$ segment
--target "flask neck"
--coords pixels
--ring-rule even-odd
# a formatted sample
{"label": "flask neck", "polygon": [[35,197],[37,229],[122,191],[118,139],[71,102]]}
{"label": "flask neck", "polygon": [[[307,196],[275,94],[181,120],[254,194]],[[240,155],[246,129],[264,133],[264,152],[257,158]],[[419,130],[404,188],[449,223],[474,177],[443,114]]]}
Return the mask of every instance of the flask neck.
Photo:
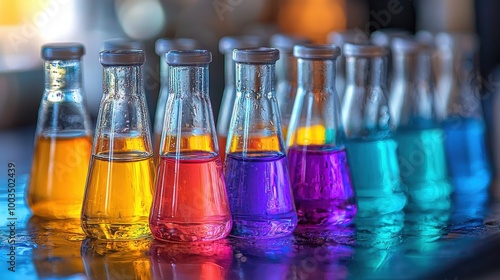
{"label": "flask neck", "polygon": [[224,55],[225,63],[224,67],[225,67],[224,71],[225,75],[225,88],[234,87],[235,83],[235,63],[232,58],[232,52],[229,52]]}
{"label": "flask neck", "polygon": [[419,53],[399,54],[393,55],[394,75],[393,80],[398,81],[404,81],[412,84],[416,84],[422,82],[430,82],[431,78],[431,65],[430,54],[423,52]]}
{"label": "flask neck", "polygon": [[318,60],[298,59],[298,86],[307,92],[313,92],[332,93],[336,92],[335,89],[335,71],[336,73],[335,64],[335,60]]}
{"label": "flask neck", "polygon": [[297,86],[297,81],[298,69],[297,60],[292,54],[286,53],[282,53],[280,56],[280,60],[277,61],[276,66],[277,70],[276,74],[276,78],[278,82],[285,82],[290,84],[293,86]]}
{"label": "flask neck", "polygon": [[80,60],[71,60],[67,61],[57,60],[50,61],[45,61],[44,65],[45,71],[45,89],[51,91],[57,90],[59,91],[80,89],[82,84],[82,77],[81,64]]}
{"label": "flask neck", "polygon": [[257,100],[261,99],[262,95],[267,95],[264,97],[269,97],[274,91],[275,69],[275,64],[252,64],[236,63],[236,80],[238,81],[237,86],[237,92],[243,94],[243,98],[249,97],[256,98]]}
{"label": "flask neck", "polygon": [[142,73],[142,66],[108,66],[104,67],[103,82],[104,95],[108,95],[112,97],[117,99],[121,96],[130,96],[142,94],[142,84],[143,80]]}
{"label": "flask neck", "polygon": [[185,100],[194,96],[201,96],[208,95],[208,65],[200,65],[198,66],[169,66],[168,74],[169,78],[169,92],[174,94],[176,98],[177,97],[183,98]]}
{"label": "flask neck", "polygon": [[386,87],[386,65],[384,57],[346,57],[346,85],[353,85],[359,87]]}
{"label": "flask neck", "polygon": [[160,70],[160,75],[161,87],[163,88],[167,88],[169,83],[169,71],[168,69],[169,67],[166,61],[165,56],[166,55],[161,55],[160,58],[160,66],[159,64]]}

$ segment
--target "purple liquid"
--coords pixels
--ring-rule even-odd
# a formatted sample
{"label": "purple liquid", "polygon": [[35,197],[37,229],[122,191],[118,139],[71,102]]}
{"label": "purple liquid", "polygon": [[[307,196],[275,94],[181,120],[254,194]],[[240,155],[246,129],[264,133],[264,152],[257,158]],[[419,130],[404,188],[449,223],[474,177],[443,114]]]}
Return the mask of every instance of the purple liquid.
{"label": "purple liquid", "polygon": [[346,154],[344,149],[333,149],[322,146],[296,146],[290,148],[288,153],[291,181],[300,227],[327,227],[337,225],[346,225],[351,223],[357,212],[357,208],[351,180],[349,167],[347,163]]}
{"label": "purple liquid", "polygon": [[230,234],[237,237],[259,237],[263,238],[287,236],[293,232],[297,224],[297,216],[294,207],[292,193],[290,186],[285,154],[279,153],[268,153],[246,155],[231,153],[226,156],[225,176],[231,210],[233,217],[233,227]]}

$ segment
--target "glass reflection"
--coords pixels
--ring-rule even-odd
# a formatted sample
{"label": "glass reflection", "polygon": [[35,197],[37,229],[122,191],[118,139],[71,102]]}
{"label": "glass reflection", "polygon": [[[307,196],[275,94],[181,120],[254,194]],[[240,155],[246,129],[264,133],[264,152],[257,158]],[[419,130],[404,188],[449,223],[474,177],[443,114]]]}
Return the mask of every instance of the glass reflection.
{"label": "glass reflection", "polygon": [[86,239],[82,244],[81,249],[81,254],[83,259],[86,275],[89,280],[113,279],[128,280],[126,279],[147,280],[151,279],[150,261],[147,255],[151,240],[117,241],[106,241]]}
{"label": "glass reflection", "polygon": [[64,278],[74,276],[84,276],[84,268],[80,254],[80,245],[85,236],[81,229],[79,220],[47,220],[34,216],[29,219],[27,226],[27,230],[34,239],[35,246],[32,252],[32,260],[36,270],[39,279],[43,279]]}
{"label": "glass reflection", "polygon": [[225,279],[228,277],[232,259],[232,250],[227,240],[221,240],[210,242],[182,243],[165,243],[156,241],[151,245],[150,252],[150,257],[152,268],[153,279],[159,280],[164,279]]}

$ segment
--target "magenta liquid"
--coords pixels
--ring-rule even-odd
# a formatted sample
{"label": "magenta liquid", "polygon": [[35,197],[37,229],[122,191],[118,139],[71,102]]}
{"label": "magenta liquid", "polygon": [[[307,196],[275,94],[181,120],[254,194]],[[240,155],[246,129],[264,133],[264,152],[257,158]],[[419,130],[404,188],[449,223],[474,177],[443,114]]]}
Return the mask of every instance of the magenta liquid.
{"label": "magenta liquid", "polygon": [[337,225],[346,225],[352,222],[357,212],[357,208],[345,151],[344,149],[337,149],[327,148],[323,146],[294,146],[289,149],[288,156],[291,181],[299,222],[299,226],[325,227]]}
{"label": "magenta liquid", "polygon": [[297,217],[293,202],[292,192],[290,186],[286,158],[283,153],[273,152],[264,152],[245,156],[240,153],[231,153],[226,156],[225,176],[233,222],[232,230],[230,234],[237,237],[254,237],[259,238],[280,237],[290,235],[294,230],[297,224]]}

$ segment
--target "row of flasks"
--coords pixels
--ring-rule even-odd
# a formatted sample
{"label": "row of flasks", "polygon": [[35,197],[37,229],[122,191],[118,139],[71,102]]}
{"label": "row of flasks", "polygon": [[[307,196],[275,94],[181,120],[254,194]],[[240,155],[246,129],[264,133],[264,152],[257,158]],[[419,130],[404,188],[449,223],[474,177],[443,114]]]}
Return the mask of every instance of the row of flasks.
{"label": "row of flasks", "polygon": [[[286,236],[295,231],[306,236],[342,236],[342,226],[349,226],[355,219],[377,219],[382,215],[408,213],[438,209],[443,212],[450,209],[450,195],[455,192],[457,207],[461,197],[484,196],[491,181],[491,173],[485,149],[485,128],[475,86],[473,55],[476,47],[474,37],[438,33],[435,46],[405,35],[390,40],[390,48],[374,44],[353,42],[359,39],[348,33],[336,33],[334,45],[313,45],[300,38],[283,35],[273,36],[271,49],[254,37],[224,37],[219,46],[226,57],[226,83],[216,132],[208,91],[208,78],[211,52],[196,49],[196,41],[189,39],[159,39],[156,46],[162,62],[162,83],[152,142],[142,82],[143,51],[125,46],[111,47],[99,54],[103,69],[103,94],[93,140],[82,87],[80,58],[85,52],[81,44],[50,44],[42,47],[46,86],[39,113],[32,170],[28,188],[28,203],[34,215],[52,219],[80,219],[84,232],[93,239],[135,239],[149,236],[166,241],[201,241],[221,239],[228,235],[247,238],[269,238]],[[439,94],[434,94],[432,65],[438,51],[445,48],[439,69],[441,82]],[[461,204],[462,214],[456,224],[476,219],[474,209],[469,212]],[[391,88],[387,93],[387,59],[390,52],[392,61]],[[446,221],[435,227],[446,227]]]}

